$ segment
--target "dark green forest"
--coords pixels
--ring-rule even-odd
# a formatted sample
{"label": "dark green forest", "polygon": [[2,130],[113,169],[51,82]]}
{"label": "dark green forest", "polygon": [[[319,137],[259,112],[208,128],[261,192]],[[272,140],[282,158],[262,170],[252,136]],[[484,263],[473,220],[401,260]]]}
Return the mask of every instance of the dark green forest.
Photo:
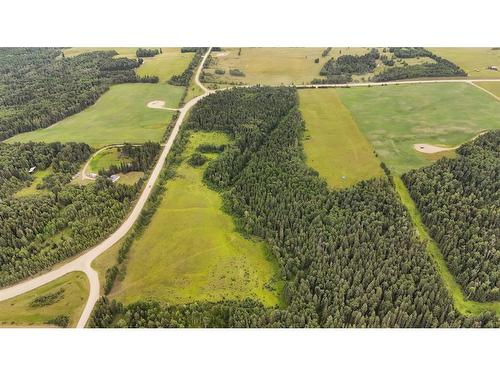
{"label": "dark green forest", "polygon": [[[162,305],[153,301],[143,301],[127,306],[103,298],[96,306],[90,325],[94,327],[401,327],[490,327],[499,325],[493,313],[485,313],[477,318],[462,317],[456,311],[422,243],[417,238],[409,216],[386,177],[362,182],[348,189],[332,192],[318,173],[306,166],[301,141],[305,125],[297,108],[298,100],[294,88],[251,87],[228,90],[209,95],[195,106],[176,144],[181,149],[186,131],[215,130],[226,132],[234,141],[206,169],[204,177],[206,183],[223,195],[225,208],[234,218],[241,233],[264,239],[279,263],[282,277],[286,282],[283,294],[285,308],[265,308],[256,301],[222,301],[218,303],[195,303],[177,306]],[[173,148],[175,159],[180,153]]]}
{"label": "dark green forest", "polygon": [[[95,183],[83,186],[70,183],[72,177],[78,170],[82,163],[90,157],[91,151],[88,145],[72,143],[67,144],[53,143],[48,144],[42,143],[8,144],[0,143],[0,286],[4,286],[33,275],[94,245],[100,241],[122,222],[141,187],[142,181],[133,186],[111,183],[107,178],[99,177]],[[33,165],[40,171],[51,167],[51,173],[44,177],[37,193],[23,197],[16,197],[13,193],[33,182],[33,176],[27,172]]]}
{"label": "dark green forest", "polygon": [[492,131],[471,142],[463,145],[457,151],[458,157],[454,159],[442,159],[429,167],[409,172],[402,177],[418,207],[433,239],[438,243],[451,271],[463,289],[467,298],[478,301],[500,300],[500,131]]}
{"label": "dark green forest", "polygon": [[144,80],[137,77],[134,70],[140,64],[135,60],[124,58],[113,58],[117,53],[113,51],[103,51],[87,53],[65,59],[61,48],[0,48],[0,141],[16,134],[46,127],[66,117],[81,111],[95,102],[112,84],[143,81],[148,82],[157,81],[157,77],[145,77]]}

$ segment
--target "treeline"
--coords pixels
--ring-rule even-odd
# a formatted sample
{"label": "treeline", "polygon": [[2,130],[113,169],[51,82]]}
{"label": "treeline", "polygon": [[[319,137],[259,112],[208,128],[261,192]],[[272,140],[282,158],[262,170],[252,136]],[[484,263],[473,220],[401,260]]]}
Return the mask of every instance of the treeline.
{"label": "treeline", "polygon": [[492,131],[460,147],[457,151],[459,156],[454,159],[442,159],[431,166],[409,172],[403,175],[403,180],[407,186],[421,213],[423,220],[444,256],[451,271],[463,289],[467,298],[478,301],[500,301],[500,131]]}
{"label": "treeline", "polygon": [[138,48],[136,52],[136,56],[139,58],[140,57],[153,57],[161,53],[161,48],[160,50],[156,49],[150,49],[142,48]]}
{"label": "treeline", "polygon": [[[198,48],[195,52],[196,52],[192,60],[184,72],[179,75],[174,75],[169,79],[168,83],[173,85],[180,86],[188,86],[192,76],[197,67],[200,63],[206,50],[205,48]],[[182,52],[187,52],[186,50]],[[195,51],[188,51],[193,52]]]}
{"label": "treeline", "polygon": [[[118,226],[128,212],[130,205],[140,189],[140,185],[130,186],[112,183],[104,178],[98,178],[95,183],[84,186],[69,183],[81,164],[90,157],[90,146],[83,144],[49,144],[29,143],[27,144],[0,144],[0,172],[3,176],[0,182],[0,191],[2,195],[0,202],[0,278],[0,286],[4,286],[33,275],[94,245]],[[40,186],[47,190],[42,194],[35,194],[17,199],[12,193],[32,181],[32,177],[25,172],[32,166],[42,169],[52,166],[52,173],[44,178]],[[9,173],[12,177],[4,179]]]}
{"label": "treeline", "polygon": [[392,48],[393,52],[396,57],[413,57],[424,56],[432,58],[436,63],[428,63],[400,66],[396,66],[386,69],[372,77],[372,81],[377,82],[381,82],[416,78],[433,77],[467,76],[466,72],[458,66],[450,61],[436,55],[429,51],[422,48]]}
{"label": "treeline", "polygon": [[141,171],[145,172],[152,167],[157,159],[161,147],[159,143],[153,142],[147,142],[138,146],[134,146],[128,143],[124,144],[120,151],[122,157],[130,159],[130,161],[122,162],[118,165],[111,165],[109,168],[99,171],[99,175],[108,176],[119,173],[127,173],[133,171]]}
{"label": "treeline", "polygon": [[320,76],[327,76],[327,79],[316,79],[312,81],[313,84],[324,83],[346,83],[352,81],[352,74],[363,74],[374,71],[376,65],[376,61],[380,56],[380,55],[377,49],[373,48],[369,53],[360,56],[354,55],[344,55],[340,56],[336,59],[332,58],[325,63],[320,72]]}
{"label": "treeline", "polygon": [[102,51],[86,53],[70,58],[65,58],[60,48],[0,48],[0,115],[0,140],[6,139],[19,133],[26,132],[46,127],[93,104],[112,84],[143,81],[136,76],[134,69],[140,64],[136,61],[125,58],[114,58],[116,51]]}
{"label": "treeline", "polygon": [[208,165],[204,177],[205,181],[223,194],[224,206],[235,218],[237,226],[244,233],[264,239],[279,263],[282,275],[286,282],[283,295],[287,308],[265,308],[253,301],[229,301],[209,304],[204,303],[176,306],[166,306],[151,302],[142,302],[124,307],[114,301],[100,300],[93,316],[91,326],[164,327],[180,326],[201,327],[406,327],[496,326],[495,314],[486,313],[478,319],[459,317],[421,242],[416,238],[409,216],[386,178],[362,182],[349,189],[333,192],[317,173],[306,166],[301,142],[304,126],[297,108],[298,101],[295,89],[284,87],[253,87],[227,90],[206,97],[194,107],[183,132],[189,130],[224,131],[235,140],[219,157]]}
{"label": "treeline", "polygon": [[389,52],[393,53],[396,58],[406,58],[427,57],[432,57],[432,53],[429,51],[423,48],[419,47],[391,47],[390,49],[389,47]]}

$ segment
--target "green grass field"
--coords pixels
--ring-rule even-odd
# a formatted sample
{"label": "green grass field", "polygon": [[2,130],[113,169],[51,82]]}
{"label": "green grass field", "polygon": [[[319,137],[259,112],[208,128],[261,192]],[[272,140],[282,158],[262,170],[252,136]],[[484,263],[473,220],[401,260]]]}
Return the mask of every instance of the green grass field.
{"label": "green grass field", "polygon": [[118,165],[122,162],[126,162],[130,159],[121,157],[121,153],[118,148],[109,148],[102,151],[93,157],[89,165],[89,171],[97,174],[100,170],[107,169],[113,165]]}
{"label": "green grass field", "polygon": [[[205,166],[193,168],[184,160],[178,168],[175,177],[167,183],[167,193],[142,236],[134,243],[130,251],[125,279],[117,284],[110,296],[126,303],[149,298],[173,304],[197,301],[218,301],[222,299],[242,299],[248,297],[262,301],[266,306],[279,304],[279,291],[281,282],[273,282],[277,267],[268,255],[263,243],[244,238],[236,231],[232,218],[221,210],[222,200],[218,193],[208,188],[201,180]],[[224,144],[228,142],[227,136],[220,133],[197,132],[192,134],[188,145],[183,155],[187,158],[200,143]],[[217,155],[209,155],[213,159]]]}
{"label": "green grass field", "polygon": [[336,89],[344,105],[349,109],[360,129],[373,145],[380,159],[385,162],[394,174],[401,174],[407,170],[424,166],[430,164],[437,154],[432,156],[418,152],[413,149],[413,144],[420,143],[447,146],[456,146],[472,138],[483,130],[500,128],[500,103],[492,97],[478,88],[466,83],[434,83],[436,84],[398,85]]}
{"label": "green grass field", "polygon": [[120,144],[125,142],[134,143],[142,143],[148,141],[160,141],[173,115],[172,111],[147,108],[147,103],[154,100],[164,100],[167,107],[177,107],[185,88],[162,84],[131,83],[114,85],[92,106],[47,128],[37,130],[32,132],[19,134],[11,138],[7,142],[20,142],[35,141],[52,142],[56,141],[67,142],[73,141],[87,143],[96,148],[111,144]]}
{"label": "green grass field", "polygon": [[495,71],[487,69],[490,66],[496,66],[500,68],[500,50],[493,50],[490,48],[430,48],[431,51],[455,63],[465,70],[470,78],[500,78],[500,71]]}
{"label": "green grass field", "polygon": [[402,202],[406,206],[420,239],[427,242],[426,248],[430,256],[434,263],[436,268],[442,279],[445,286],[452,297],[456,308],[462,315],[478,315],[485,311],[494,311],[497,315],[500,314],[500,302],[479,302],[466,300],[462,290],[449,270],[445,260],[436,243],[429,235],[418,210],[406,187],[403,182],[399,177],[395,177],[394,180],[396,189]]}
{"label": "green grass field", "polygon": [[14,196],[18,198],[21,197],[30,196],[36,194],[41,194],[48,192],[47,190],[43,189],[37,189],[37,186],[42,183],[43,178],[47,176],[52,173],[52,168],[50,167],[44,170],[35,171],[33,174],[34,178],[33,182],[29,186],[25,187],[20,190],[16,192]]}
{"label": "green grass field", "polygon": [[500,82],[474,82],[479,86],[480,86],[500,98]]}
{"label": "green grass field", "polygon": [[[30,327],[47,326],[47,321],[61,314],[69,315],[70,320],[70,325],[75,327],[82,312],[89,293],[89,283],[87,278],[83,272],[72,272],[54,281],[34,290],[8,300],[0,302],[0,327]],[[62,299],[50,305],[39,307],[31,307],[30,304],[36,297],[56,292],[64,287],[64,293]]]}
{"label": "green grass field", "polygon": [[304,147],[307,158],[307,164],[319,172],[327,181],[330,186],[338,188],[346,187],[362,180],[383,175],[379,160],[375,157],[373,148],[358,128],[350,113],[340,101],[335,89],[302,89],[298,91],[300,103],[299,107],[306,124]]}
{"label": "green grass field", "polygon": [[195,53],[181,53],[179,48],[166,48],[164,47],[161,54],[148,58],[143,58],[144,62],[137,70],[137,74],[140,76],[150,75],[148,76],[158,76],[161,83],[168,81],[173,75],[182,73],[190,63]]}

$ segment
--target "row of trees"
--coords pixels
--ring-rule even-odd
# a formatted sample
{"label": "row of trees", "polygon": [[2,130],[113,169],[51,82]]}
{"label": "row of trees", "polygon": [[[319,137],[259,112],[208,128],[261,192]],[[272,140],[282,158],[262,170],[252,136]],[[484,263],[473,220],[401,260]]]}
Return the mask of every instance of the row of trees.
{"label": "row of trees", "polygon": [[150,49],[142,48],[138,48],[136,51],[136,55],[138,58],[141,57],[153,57],[161,53],[161,48],[160,50],[156,49]]}
{"label": "row of trees", "polygon": [[433,165],[422,169],[409,172],[404,175],[403,179],[416,203],[431,234],[438,244],[452,273],[463,289],[467,298],[479,301],[500,300],[500,131],[492,131],[461,147],[457,151],[459,156],[454,159],[442,159]]}
{"label": "row of trees", "polygon": [[[0,144],[0,172],[2,176],[0,183],[0,191],[2,195],[0,202],[0,278],[0,286],[4,286],[33,275],[93,245],[109,234],[123,219],[140,189],[140,185],[130,186],[115,184],[104,178],[98,178],[95,184],[81,186],[69,183],[81,164],[90,157],[91,151],[88,145],[71,143],[62,145],[58,143],[47,144],[37,143],[25,144]],[[47,190],[42,194],[33,194],[19,199],[11,193],[32,181],[32,177],[26,171],[32,166],[42,169],[52,166],[51,174],[45,177],[40,186]]]}
{"label": "row of trees", "polygon": [[[191,78],[195,70],[201,61],[204,54],[207,48],[197,48],[194,55],[192,60],[188,66],[184,71],[184,72],[179,75],[174,75],[169,79],[168,83],[173,85],[180,86],[188,86]],[[195,52],[193,51],[181,51],[184,52]],[[183,50],[186,48],[184,46]]]}
{"label": "row of trees", "polygon": [[[140,64],[136,61],[125,58],[114,58],[116,51],[101,51],[83,54],[70,58],[65,58],[60,48],[0,48],[0,115],[0,141],[16,134],[46,127],[93,104],[112,84],[142,81],[136,75],[134,69]],[[150,77],[144,81],[150,81]]]}
{"label": "row of trees", "polygon": [[220,156],[209,164],[204,175],[205,181],[223,194],[225,208],[234,216],[238,229],[246,234],[264,239],[278,261],[285,284],[283,296],[287,308],[265,308],[255,301],[233,301],[166,306],[153,302],[140,302],[126,307],[103,298],[96,308],[91,325],[100,327],[115,326],[142,327],[208,326],[235,327],[398,327],[494,326],[498,324],[493,314],[485,314],[478,319],[459,317],[421,242],[415,237],[410,218],[386,178],[369,180],[342,191],[331,191],[324,180],[305,164],[301,141],[304,125],[297,107],[297,95],[295,89],[284,87],[253,87],[227,90],[206,97],[195,106],[181,135],[190,130],[224,131],[235,140]]}

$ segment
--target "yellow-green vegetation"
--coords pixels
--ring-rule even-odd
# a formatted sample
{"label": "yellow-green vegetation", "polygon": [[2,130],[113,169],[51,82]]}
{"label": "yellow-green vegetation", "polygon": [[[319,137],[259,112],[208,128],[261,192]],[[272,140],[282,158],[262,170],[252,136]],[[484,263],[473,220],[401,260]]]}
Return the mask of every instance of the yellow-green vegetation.
{"label": "yellow-green vegetation", "polygon": [[410,169],[418,168],[432,163],[432,158],[425,154],[414,150],[413,145],[420,143],[450,147],[459,145],[485,130],[500,128],[500,103],[487,93],[467,83],[430,83],[417,85],[394,85],[370,87],[360,87],[345,89],[337,89],[342,102],[350,111],[359,128],[373,145],[379,157],[390,169],[393,174],[401,174]]}
{"label": "yellow-green vegetation", "polygon": [[449,270],[443,256],[434,240],[430,237],[424,224],[422,221],[421,216],[415,204],[402,180],[398,177],[394,177],[395,186],[402,202],[406,206],[419,237],[426,242],[426,248],[435,265],[435,266],[441,277],[445,286],[452,297],[456,308],[462,315],[478,315],[483,312],[488,311],[493,311],[497,314],[500,314],[500,301],[492,302],[479,302],[467,300],[464,295],[462,290]]}
{"label": "yellow-green vegetation", "polygon": [[184,99],[185,104],[186,103],[192,99],[196,97],[204,94],[204,92],[199,85],[195,83],[194,74],[190,81],[189,85],[187,88],[186,95]]}
{"label": "yellow-green vegetation", "polygon": [[103,253],[93,260],[91,267],[97,271],[100,283],[101,295],[104,291],[106,271],[117,263],[117,257],[120,249],[128,234],[120,240]]}
{"label": "yellow-green vegetation", "polygon": [[149,108],[147,106],[148,102],[155,100],[164,100],[166,107],[177,107],[185,88],[164,84],[131,83],[112,86],[94,105],[47,128],[20,134],[8,140],[8,142],[20,142],[35,141],[52,142],[56,141],[65,142],[84,142],[96,148],[111,144],[134,143],[142,143],[148,141],[160,141],[174,112]]}
{"label": "yellow-green vegetation", "polygon": [[122,184],[129,185],[133,185],[137,182],[144,176],[144,172],[138,171],[132,171],[125,174],[122,173],[118,173],[118,176],[120,176],[119,180],[117,182]]}
{"label": "yellow-green vegetation", "polygon": [[73,57],[83,53],[86,53],[96,51],[104,51],[113,50],[117,52],[118,54],[116,57],[136,58],[137,47],[71,47],[63,50],[65,57]]}
{"label": "yellow-green vegetation", "polygon": [[500,71],[488,69],[488,67],[493,66],[500,68],[500,49],[484,48],[475,48],[430,48],[431,51],[440,56],[453,62],[465,70],[470,78],[500,78]]}
{"label": "yellow-green vegetation", "polygon": [[90,172],[97,173],[101,170],[107,169],[113,165],[118,165],[122,162],[126,162],[130,160],[121,156],[121,152],[118,147],[113,147],[111,148],[107,148],[93,156],[90,162],[89,167]]}
{"label": "yellow-green vegetation", "polygon": [[162,47],[162,53],[152,57],[143,58],[143,63],[137,70],[137,74],[140,76],[158,76],[161,83],[168,81],[173,75],[180,74],[184,71],[191,61],[193,57],[194,53],[181,53],[180,48],[168,48]]}
{"label": "yellow-green vegetation", "polygon": [[[89,283],[86,275],[82,272],[72,272],[62,277],[34,290],[8,300],[0,302],[0,327],[12,326],[13,327],[44,326],[49,325],[47,322],[59,315],[67,315],[69,318],[69,326],[76,326],[85,305],[89,291]],[[57,297],[51,302],[41,303],[36,304],[35,299],[42,297],[55,296],[57,293]]]}
{"label": "yellow-green vegetation", "polygon": [[307,158],[307,164],[319,172],[327,181],[329,185],[337,188],[346,187],[360,181],[383,175],[379,160],[375,157],[373,148],[358,128],[350,113],[341,102],[335,89],[305,89],[299,91],[300,109],[306,124],[304,147]]}
{"label": "yellow-green vegetation", "polygon": [[475,84],[485,89],[493,94],[499,98],[500,98],[500,82],[475,82]]}
{"label": "yellow-green vegetation", "polygon": [[38,194],[48,192],[47,190],[43,189],[37,189],[37,186],[42,183],[43,178],[47,176],[52,173],[52,168],[50,167],[44,170],[35,171],[33,174],[34,179],[32,183],[28,186],[23,188],[15,193],[15,197],[21,197],[30,196],[34,194]]}
{"label": "yellow-green vegetation", "polygon": [[[241,299],[249,297],[260,301],[268,306],[278,304],[281,282],[275,282],[277,265],[271,260],[263,243],[245,238],[236,230],[232,217],[222,211],[222,200],[220,195],[206,186],[202,180],[207,163],[199,167],[191,167],[187,160],[199,144],[206,143],[219,145],[228,143],[228,139],[224,134],[216,133],[196,132],[191,135],[186,149],[183,153],[184,160],[179,166],[176,172],[176,177],[168,181],[166,194],[144,233],[132,245],[126,267],[126,275],[123,281],[118,282],[110,296],[123,302],[128,303],[149,298],[173,304],[201,301],[218,301],[222,299]],[[217,154],[204,154],[212,160]]]}

